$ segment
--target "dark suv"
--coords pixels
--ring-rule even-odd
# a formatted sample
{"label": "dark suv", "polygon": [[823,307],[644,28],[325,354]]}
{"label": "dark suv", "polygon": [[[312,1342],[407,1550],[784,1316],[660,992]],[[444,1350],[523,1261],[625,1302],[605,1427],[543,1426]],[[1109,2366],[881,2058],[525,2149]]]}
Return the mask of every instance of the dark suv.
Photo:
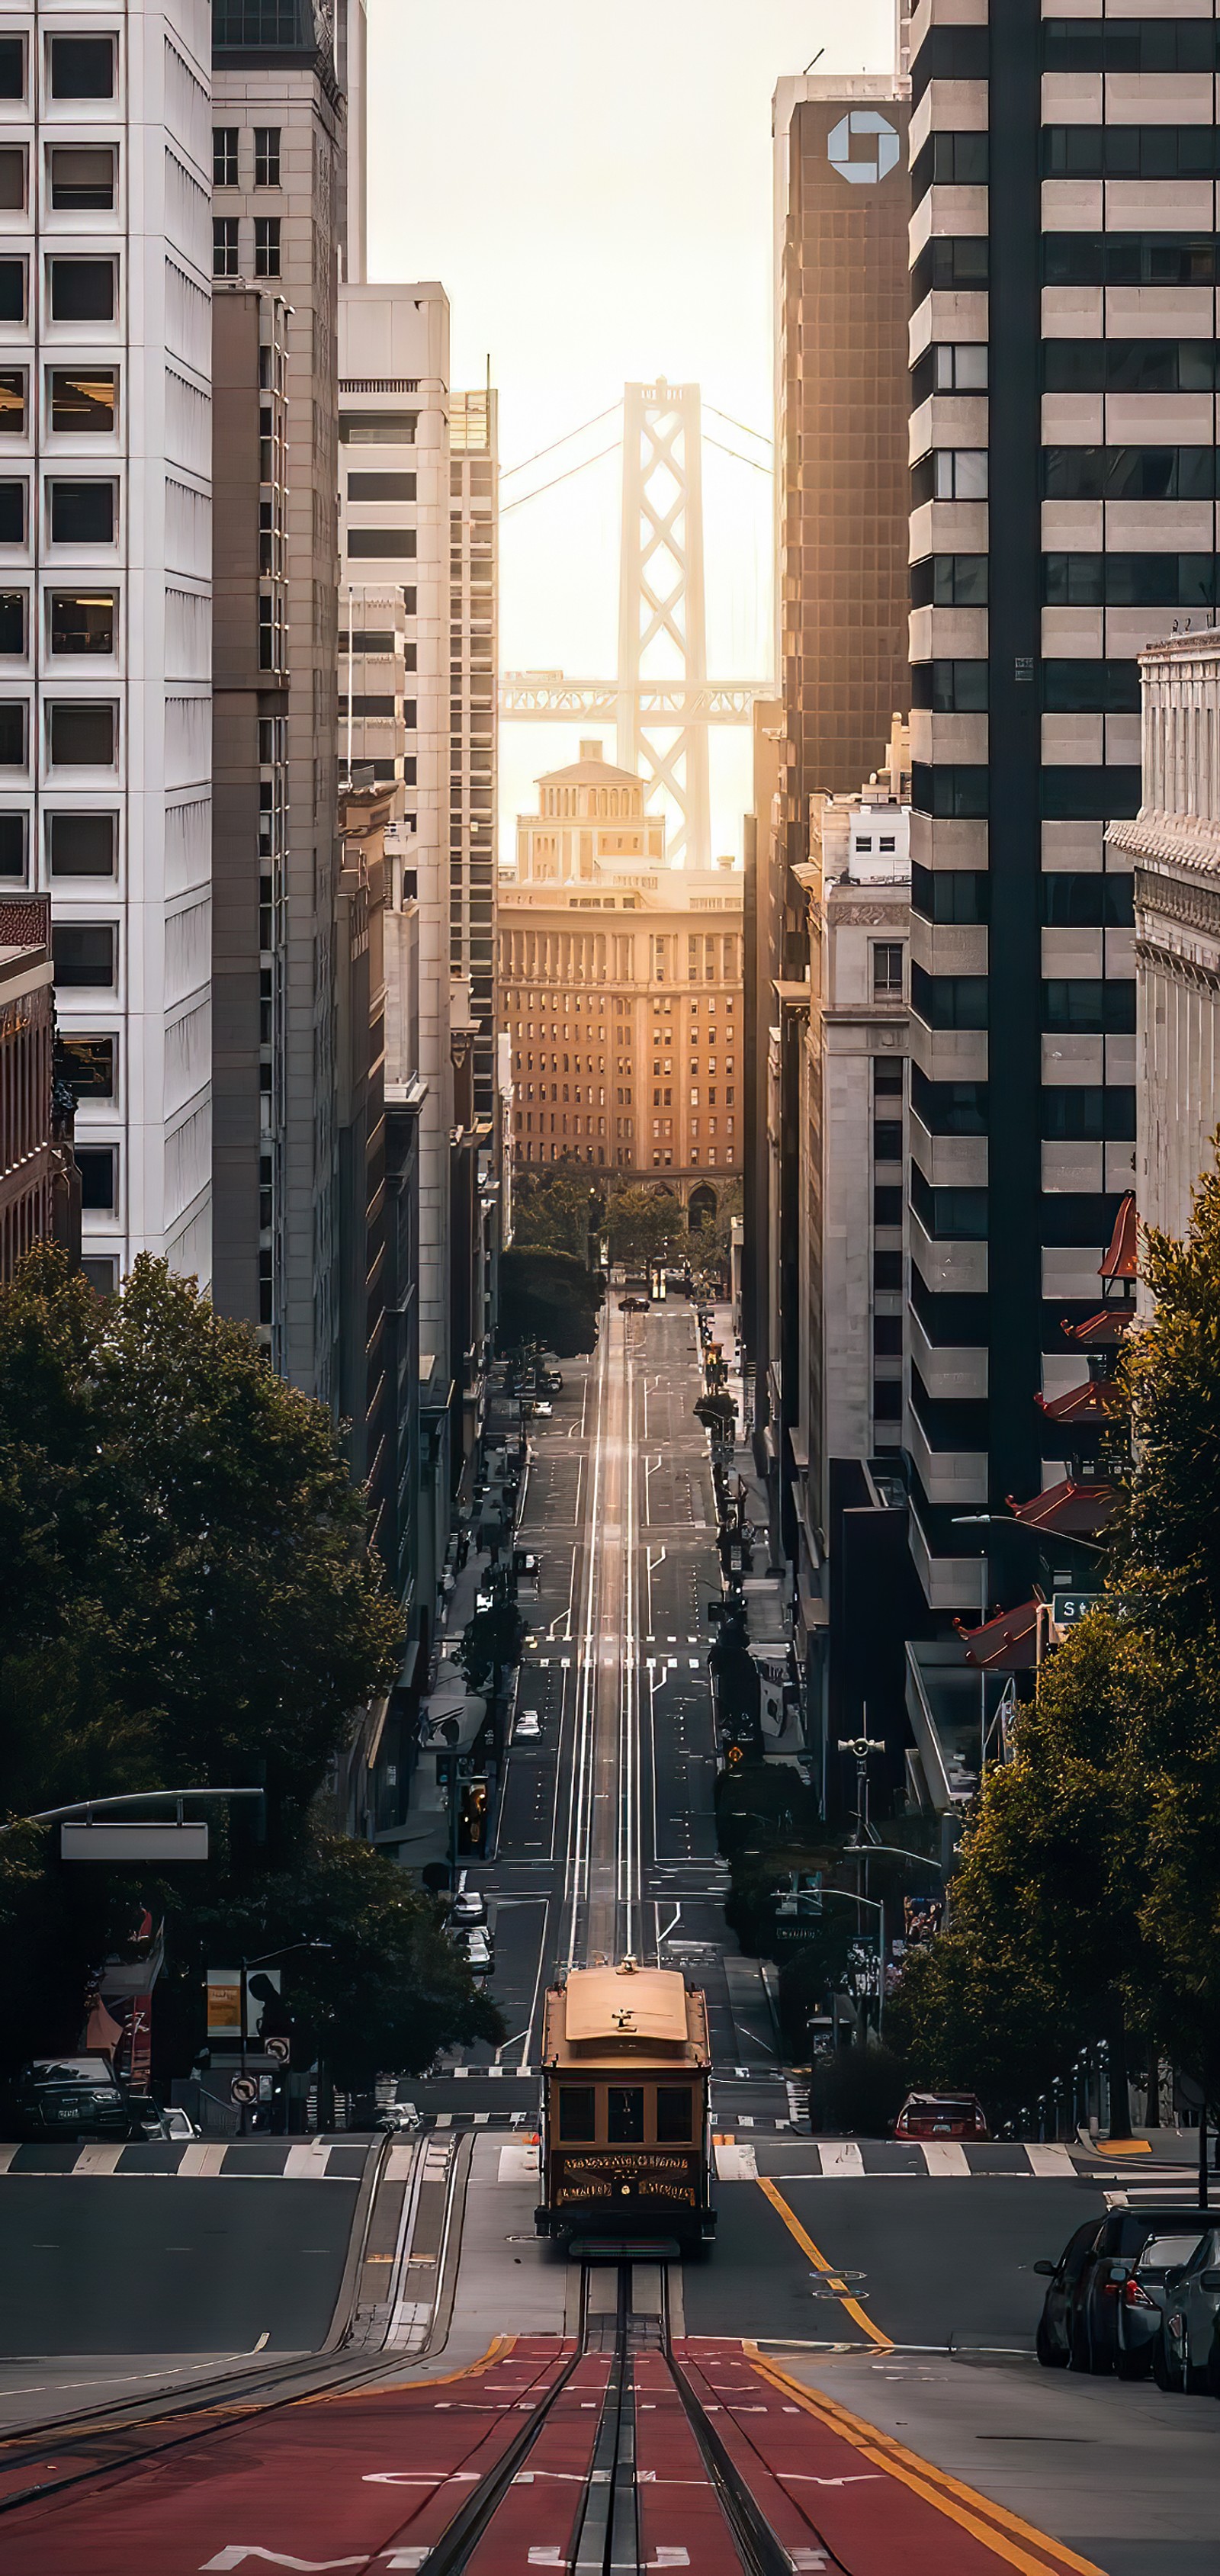
{"label": "dark suv", "polygon": [[1075,2231],[1057,2262],[1042,2259],[1033,2268],[1048,2280],[1036,2337],[1036,2355],[1042,2366],[1102,2374],[1115,2370],[1120,2351],[1119,2311],[1122,2292],[1143,2249],[1155,2233],[1181,2232],[1184,2216],[1182,2208],[1117,2208],[1099,2216],[1094,2214]]}
{"label": "dark suv", "polygon": [[28,2140],[138,2140],[145,2132],[124,2089],[117,2082],[105,2056],[83,2054],[31,2060],[23,2067],[15,2089],[14,2106],[19,2137]]}

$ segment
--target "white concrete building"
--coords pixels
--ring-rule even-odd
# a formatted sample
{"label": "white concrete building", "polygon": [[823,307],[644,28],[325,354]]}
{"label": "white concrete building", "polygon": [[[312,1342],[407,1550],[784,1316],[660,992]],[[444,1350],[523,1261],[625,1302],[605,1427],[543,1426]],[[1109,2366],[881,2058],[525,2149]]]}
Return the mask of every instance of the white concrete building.
{"label": "white concrete building", "polygon": [[1214,1134],[1220,1123],[1220,637],[1213,629],[1173,636],[1142,654],[1142,802],[1136,820],[1112,823],[1105,836],[1111,865],[1133,867],[1137,1010],[1136,1073],[1136,1196],[1140,1219],[1178,1238],[1188,1231],[1192,1192],[1202,1172],[1214,1164]]}
{"label": "white concrete building", "polygon": [[205,0],[0,6],[0,692],[0,883],[50,889],[59,1020],[83,1078],[77,1132],[85,1176],[84,1250],[91,1277],[109,1287],[141,1248],[167,1255],[174,1268],[210,1280],[210,12]]}

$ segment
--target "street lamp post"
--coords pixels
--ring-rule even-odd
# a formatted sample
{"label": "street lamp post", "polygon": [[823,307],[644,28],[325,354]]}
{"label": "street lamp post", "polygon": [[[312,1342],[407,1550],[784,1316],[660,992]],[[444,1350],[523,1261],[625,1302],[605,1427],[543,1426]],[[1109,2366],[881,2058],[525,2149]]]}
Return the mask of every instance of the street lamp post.
{"label": "street lamp post", "polygon": [[885,1941],[884,1922],[884,1900],[870,1898],[860,1893],[823,1888],[821,1892],[823,1900],[833,1898],[857,1906],[863,1904],[878,1912],[878,2038],[882,2029],[884,1998],[884,1945]]}

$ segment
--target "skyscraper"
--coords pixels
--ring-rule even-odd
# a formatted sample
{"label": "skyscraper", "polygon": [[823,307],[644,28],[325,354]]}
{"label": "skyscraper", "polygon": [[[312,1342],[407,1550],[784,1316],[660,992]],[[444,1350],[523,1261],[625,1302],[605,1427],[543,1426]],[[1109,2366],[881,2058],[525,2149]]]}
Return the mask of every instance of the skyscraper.
{"label": "skyscraper", "polygon": [[450,964],[469,984],[474,1021],[474,1104],[477,1118],[492,1122],[495,1110],[497,807],[498,541],[498,480],[497,395],[492,387],[450,396],[450,759],[449,766],[450,862]]}
{"label": "skyscraper", "polygon": [[208,282],[208,67],[197,51],[202,16],[190,0],[64,13],[39,5],[5,15],[0,34],[0,544],[5,589],[0,594],[0,886],[49,889],[59,1015],[85,1066],[78,1131],[89,1174],[83,1244],[94,1282],[105,1287],[146,1247],[207,1282],[211,1274],[211,1104],[209,1016],[211,359]]}
{"label": "skyscraper", "polygon": [[[1104,844],[1106,822],[1139,807],[1137,651],[1172,627],[1215,620],[1216,90],[1220,35],[1214,16],[1044,18],[1036,0],[998,0],[917,22],[913,59],[912,652],[914,667],[912,872],[911,1365],[907,1422],[914,1558],[932,1608],[978,1604],[980,1562],[954,1520],[1054,1489],[1074,1463],[1050,1405],[1082,1372],[1059,1327],[1096,1306],[1098,1262],[1132,1178],[1135,1039],[1130,856]],[[991,1592],[1014,1601],[1035,1571],[1028,1542],[990,1528]]]}

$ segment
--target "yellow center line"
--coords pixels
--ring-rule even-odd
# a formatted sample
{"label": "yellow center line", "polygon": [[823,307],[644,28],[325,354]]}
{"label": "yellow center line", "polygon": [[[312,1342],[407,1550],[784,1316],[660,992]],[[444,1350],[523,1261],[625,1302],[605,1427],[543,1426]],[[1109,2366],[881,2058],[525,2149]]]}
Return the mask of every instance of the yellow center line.
{"label": "yellow center line", "polygon": [[[1072,2571],[1072,2576],[1103,2576],[1103,2572],[1062,2543],[911,2451],[857,2417],[821,2391],[811,2391],[747,2342],[744,2346],[758,2375],[866,2456],[983,2541],[1024,2576],[1047,2576],[1048,2566]],[[1044,2554],[1036,2558],[1014,2544],[1018,2538]]]}
{"label": "yellow center line", "polygon": [[770,2176],[757,2176],[758,2186],[775,2209],[792,2236],[819,2272],[826,2277],[846,2312],[874,2344],[886,2350],[893,2349],[893,2340],[872,2322],[856,2298],[846,2293],[837,2270],[815,2244]]}

